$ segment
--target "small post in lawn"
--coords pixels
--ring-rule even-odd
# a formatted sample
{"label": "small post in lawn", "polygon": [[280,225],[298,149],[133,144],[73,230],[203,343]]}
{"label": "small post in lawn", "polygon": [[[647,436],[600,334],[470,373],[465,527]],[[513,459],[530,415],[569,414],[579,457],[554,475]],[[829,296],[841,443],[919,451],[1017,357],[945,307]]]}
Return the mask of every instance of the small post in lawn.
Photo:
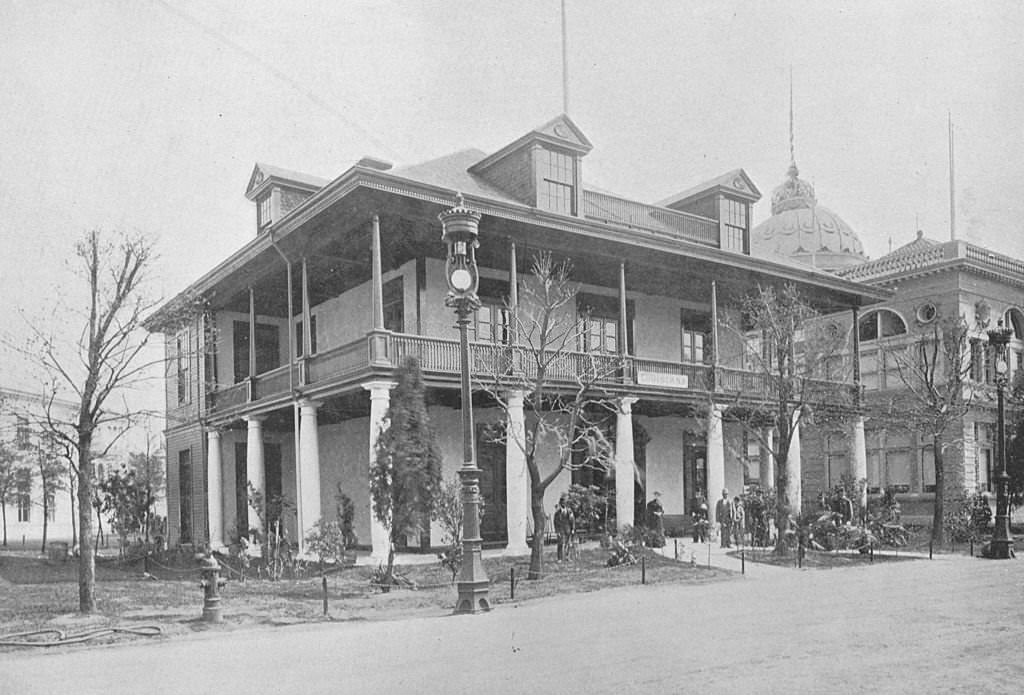
{"label": "small post in lawn", "polygon": [[709,541],[708,546],[708,553],[707,566],[709,570],[711,567],[711,545]]}
{"label": "small post in lawn", "polygon": [[641,556],[641,581],[642,585],[646,585],[646,556]]}
{"label": "small post in lawn", "polygon": [[510,569],[510,599],[514,599],[515,595],[515,568],[513,565]]}
{"label": "small post in lawn", "polygon": [[674,539],[674,558],[677,562],[679,560],[678,541],[678,539]]}
{"label": "small post in lawn", "polygon": [[322,599],[323,615],[327,616],[329,613],[328,601],[327,580],[323,558],[320,561],[320,568],[322,591]]}
{"label": "small post in lawn", "polygon": [[933,559],[933,543],[930,539],[929,544],[929,560]]}
{"label": "small post in lawn", "polygon": [[741,548],[741,574],[745,574],[745,550]]}
{"label": "small post in lawn", "polygon": [[972,537],[970,540],[970,556],[973,557],[974,555],[974,541]]}

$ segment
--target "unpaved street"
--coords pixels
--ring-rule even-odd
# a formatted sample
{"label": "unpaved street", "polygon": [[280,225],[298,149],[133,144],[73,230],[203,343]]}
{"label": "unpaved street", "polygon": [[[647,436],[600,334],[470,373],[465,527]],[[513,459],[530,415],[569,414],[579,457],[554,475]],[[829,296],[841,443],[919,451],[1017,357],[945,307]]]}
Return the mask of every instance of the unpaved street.
{"label": "unpaved street", "polygon": [[1020,647],[1024,633],[1024,560],[996,562],[958,556],[836,570],[753,572],[747,577],[710,585],[636,587],[505,606],[488,615],[342,623],[202,635],[171,641],[53,653],[26,652],[0,654],[0,693],[250,693],[684,693],[782,692],[1019,693],[1024,670]]}

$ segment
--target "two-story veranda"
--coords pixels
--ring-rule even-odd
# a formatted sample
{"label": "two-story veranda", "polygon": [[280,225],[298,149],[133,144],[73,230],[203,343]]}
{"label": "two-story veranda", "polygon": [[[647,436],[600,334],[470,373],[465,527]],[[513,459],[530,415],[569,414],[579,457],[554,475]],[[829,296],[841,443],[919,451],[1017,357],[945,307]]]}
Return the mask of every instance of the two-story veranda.
{"label": "two-story veranda", "polygon": [[[659,490],[668,516],[689,513],[693,500],[773,474],[715,401],[736,403],[736,394],[757,392],[759,379],[743,369],[743,346],[717,331],[717,315],[759,284],[795,283],[825,312],[851,310],[888,296],[887,292],[784,261],[749,256],[750,205],[761,195],[740,169],[651,206],[584,187],[581,162],[592,146],[568,117],[560,116],[490,155],[472,149],[401,170],[367,157],[330,182],[257,164],[246,192],[257,208],[257,236],[165,306],[149,323],[166,334],[168,357],[167,399],[168,507],[172,541],[226,544],[256,523],[246,497],[248,482],[268,496],[282,496],[295,506],[281,515],[290,539],[300,538],[322,515],[333,516],[339,487],[356,503],[356,535],[376,553],[386,549],[386,532],[372,519],[367,471],[373,446],[388,406],[394,368],[405,355],[418,356],[427,382],[431,417],[445,455],[444,476],[451,479],[461,462],[458,341],[452,311],[445,307],[444,251],[438,213],[452,206],[458,193],[480,214],[480,307],[472,326],[474,370],[482,370],[480,357],[508,339],[506,305],[540,249],[571,260],[580,291],[574,311],[587,322],[577,350],[617,354],[627,365],[603,384],[620,405],[610,430],[617,439],[614,475],[634,477],[633,494],[617,497],[618,524],[631,523],[648,495]],[[518,447],[477,438],[486,513],[482,524],[485,541],[505,542],[510,553],[526,552],[529,508],[525,465]],[[480,394],[473,407],[478,428],[506,417]],[[185,303],[202,308],[185,325],[167,326],[163,321]],[[572,481],[568,471],[549,491],[548,507]],[[436,527],[415,543],[441,543]],[[799,453],[793,450],[790,464],[799,481]]]}

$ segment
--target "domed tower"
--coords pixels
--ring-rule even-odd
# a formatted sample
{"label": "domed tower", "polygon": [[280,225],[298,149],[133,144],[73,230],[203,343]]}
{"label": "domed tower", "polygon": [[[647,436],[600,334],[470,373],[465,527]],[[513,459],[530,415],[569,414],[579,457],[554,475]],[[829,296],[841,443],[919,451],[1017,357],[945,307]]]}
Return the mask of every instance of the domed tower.
{"label": "domed tower", "polygon": [[751,255],[773,254],[796,259],[820,269],[832,272],[867,260],[860,240],[852,228],[835,213],[817,202],[813,186],[800,178],[795,159],[793,139],[792,85],[790,99],[790,139],[791,161],[785,181],[772,192],[771,217],[756,226],[750,233]]}

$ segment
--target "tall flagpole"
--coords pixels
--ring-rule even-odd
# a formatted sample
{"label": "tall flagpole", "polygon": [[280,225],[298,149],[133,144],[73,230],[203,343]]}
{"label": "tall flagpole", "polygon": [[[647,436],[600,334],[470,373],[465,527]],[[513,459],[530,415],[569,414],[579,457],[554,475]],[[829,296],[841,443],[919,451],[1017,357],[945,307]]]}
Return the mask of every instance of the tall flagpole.
{"label": "tall flagpole", "polygon": [[955,179],[954,156],[954,132],[951,117],[951,112],[948,112],[948,136],[949,158],[949,176],[950,198],[950,241],[956,241],[956,220],[955,197]]}
{"label": "tall flagpole", "polygon": [[563,113],[568,115],[569,111],[569,85],[568,64],[567,41],[566,1],[567,0],[561,0],[561,15],[562,45],[563,90]]}

